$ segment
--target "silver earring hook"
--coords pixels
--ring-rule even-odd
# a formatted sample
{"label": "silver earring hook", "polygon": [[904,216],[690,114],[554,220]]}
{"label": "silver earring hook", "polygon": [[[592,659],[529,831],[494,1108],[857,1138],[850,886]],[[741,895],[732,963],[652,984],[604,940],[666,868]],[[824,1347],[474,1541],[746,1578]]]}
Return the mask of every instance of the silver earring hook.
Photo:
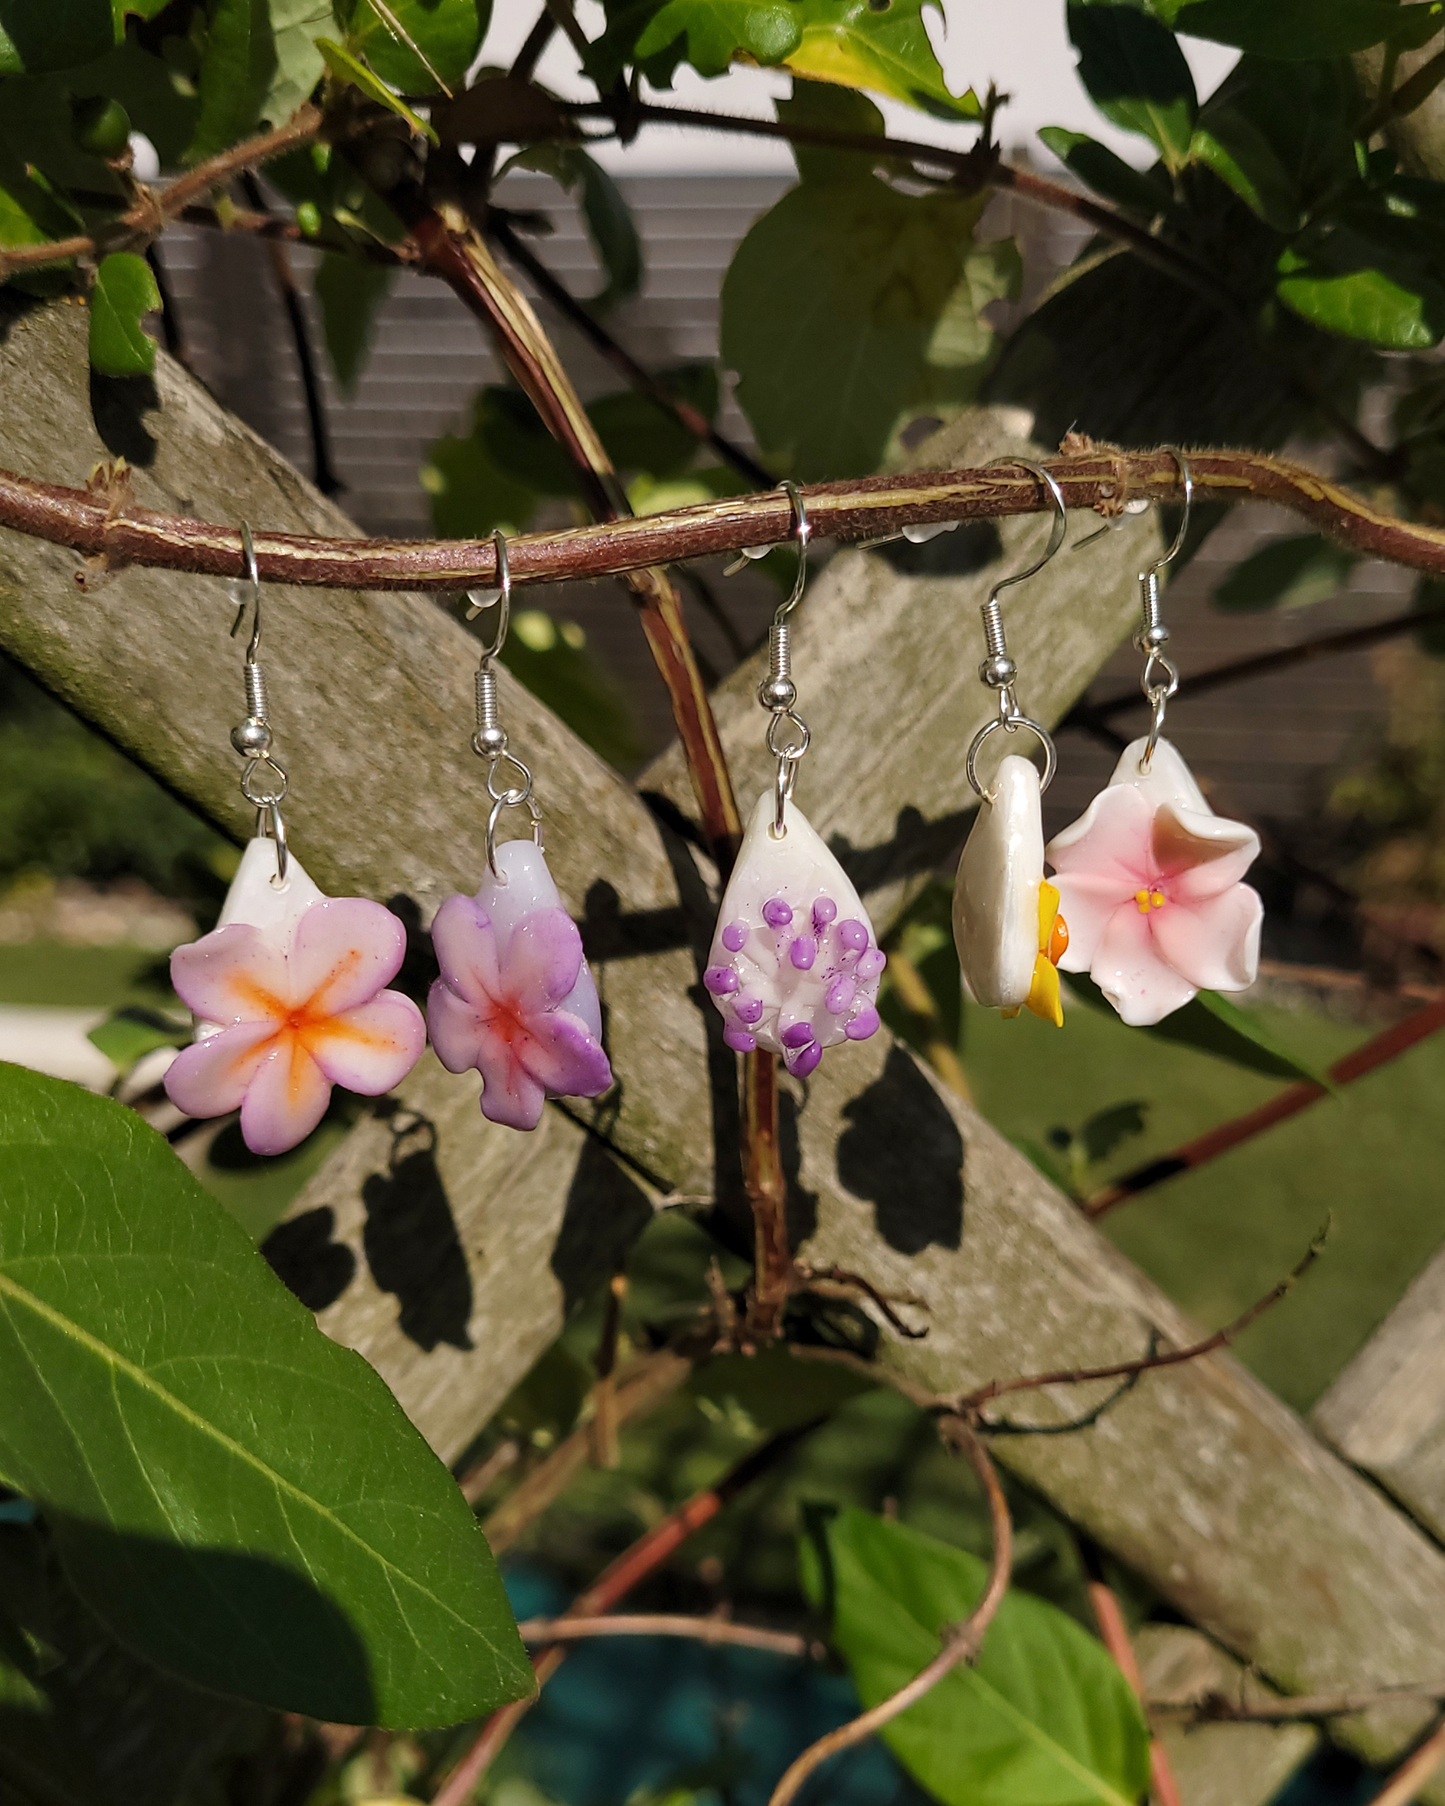
{"label": "silver earring hook", "polygon": [[498,618],[491,645],[484,648],[481,657],[484,664],[500,655],[509,632],[511,599],[511,579],[507,541],[503,532],[497,528],[492,535],[495,558],[497,585],[492,591],[466,591],[467,606],[465,618],[470,621],[492,606],[498,607]]}
{"label": "silver earring hook", "polygon": [[509,750],[507,733],[501,722],[495,662],[506,643],[510,623],[511,579],[506,538],[499,528],[492,534],[496,563],[497,588],[491,591],[467,592],[466,619],[471,620],[490,606],[498,607],[498,618],[490,644],[483,647],[475,678],[477,728],[471,742],[474,751],[487,762],[487,791],[492,800],[485,831],[486,863],[494,879],[503,885],[508,881],[496,864],[496,835],[501,815],[508,808],[525,807],[529,813],[532,841],[540,849],[543,845],[541,813],[533,795],[533,775],[529,767]]}
{"label": "silver earring hook", "polygon": [[775,613],[774,624],[782,623],[797,606],[803,595],[807,579],[807,552],[812,530],[798,485],[788,478],[777,485],[787,495],[793,515],[792,537],[797,551],[797,567],[791,592]]}
{"label": "silver earring hook", "polygon": [[994,794],[983,787],[977,773],[978,756],[990,734],[1002,730],[1012,734],[1022,727],[1033,733],[1044,751],[1044,765],[1040,780],[1041,791],[1047,789],[1057,771],[1057,752],[1047,728],[1022,713],[1015,694],[1017,665],[1008,652],[999,599],[1002,592],[1037,575],[1058,552],[1067,530],[1067,507],[1059,484],[1042,465],[1021,457],[1005,460],[1030,471],[1048,491],[1055,511],[1047,545],[1040,558],[1023,570],[996,581],[981,609],[987,653],[979,668],[980,681],[997,692],[999,713],[977,731],[966,754],[966,777],[980,799],[992,803]]}
{"label": "silver earring hook", "polygon": [[288,776],[272,753],[273,736],[269,720],[269,695],[265,671],[258,658],[261,633],[261,586],[250,527],[244,520],[239,528],[250,594],[241,598],[231,637],[240,630],[248,600],[253,609],[253,625],[243,667],[248,714],[231,732],[231,744],[245,761],[239,784],[244,797],[257,811],[255,836],[269,838],[275,843],[277,868],[271,882],[276,889],[285,888],[289,861],[288,841],[280,807],[287,794]]}
{"label": "silver earring hook", "polygon": [[797,548],[797,569],[791,593],[777,606],[769,632],[769,668],[757,691],[759,702],[770,714],[766,745],[776,761],[774,819],[769,832],[775,840],[786,837],[786,808],[796,781],[798,763],[810,747],[811,731],[796,711],[797,690],[791,676],[791,614],[803,595],[807,577],[807,549],[812,530],[798,485],[787,479],[778,486],[787,494],[793,514],[793,538]]}
{"label": "silver earring hook", "polygon": [[1180,522],[1172,543],[1162,556],[1138,575],[1143,622],[1134,636],[1135,647],[1146,655],[1140,685],[1152,708],[1151,724],[1145,749],[1137,764],[1140,773],[1148,773],[1163,728],[1168,700],[1176,693],[1180,682],[1178,668],[1163,650],[1171,635],[1162,620],[1159,575],[1176,558],[1183,547],[1190,523],[1194,488],[1192,474],[1186,455],[1175,446],[1164,447],[1178,467],[1184,491],[1184,504]]}

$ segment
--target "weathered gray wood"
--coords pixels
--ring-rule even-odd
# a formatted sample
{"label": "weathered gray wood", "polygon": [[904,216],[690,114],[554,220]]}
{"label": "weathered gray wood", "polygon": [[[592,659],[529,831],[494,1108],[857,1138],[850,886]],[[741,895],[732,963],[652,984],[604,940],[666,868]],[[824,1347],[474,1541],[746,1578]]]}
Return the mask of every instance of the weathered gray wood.
{"label": "weathered gray wood", "polygon": [[1372,1475],[1436,1535],[1445,1537],[1445,1254],[1442,1250],[1414,1280],[1401,1300],[1313,1409],[1312,1420],[1318,1431],[1351,1461]]}
{"label": "weathered gray wood", "polygon": [[[1319,1732],[1313,1724],[1218,1722],[1191,1726],[1162,1716],[1158,1731],[1185,1806],[1265,1806],[1319,1743]],[[1147,1698],[1152,1702],[1183,1706],[1194,1705],[1213,1692],[1236,1697],[1244,1670],[1206,1637],[1184,1626],[1155,1624],[1143,1627],[1133,1640]],[[1252,1682],[1250,1697],[1266,1691]]]}
{"label": "weathered gray wood", "polygon": [[[1146,1379],[1087,1432],[998,1441],[1000,1455],[1216,1638],[1283,1687],[1316,1691],[1438,1674],[1445,1640],[1445,1556],[1230,1359],[1218,1357]],[[931,1334],[923,1344],[882,1343],[882,1359],[927,1386],[950,1391],[1000,1375],[1140,1353],[1153,1330],[1178,1343],[1191,1327],[994,1131],[883,1035],[829,1055],[796,1108],[798,1204],[807,1255],[928,1298]],[[335,1161],[309,1209],[335,1208],[374,1269],[357,1279],[357,1336],[444,1448],[460,1433],[453,1399],[495,1400],[560,1316],[567,1261],[555,1242],[584,1144],[563,1125],[526,1150],[473,1114],[468,1087],[421,1068],[406,1096],[432,1126],[370,1125]],[[276,722],[297,782],[291,818],[298,851],[324,884],[413,899],[425,915],[449,887],[474,880],[481,846],[478,770],[465,749],[471,648],[455,625],[422,600],[280,593],[267,608]],[[586,923],[602,980],[622,1098],[605,1102],[594,1126],[662,1187],[710,1188],[715,1154],[735,1146],[730,1061],[704,1065],[711,1017],[683,1001],[691,956],[672,942],[679,893],[706,926],[700,873],[625,787],[510,684],[506,699],[518,742],[536,759],[560,887]],[[0,535],[0,637],[15,654],[179,790],[241,829],[225,732],[236,713],[237,650],[223,639],[229,613],[215,586],[129,571],[91,599],[77,593],[65,552]],[[885,749],[854,738],[875,704],[837,678],[809,687],[809,641],[830,657],[829,609],[861,635],[887,610],[867,562],[847,559],[817,587],[798,665],[820,744],[801,799],[824,827],[875,849],[879,880],[898,881],[894,818],[916,779],[926,812],[960,808],[962,749],[979,716],[975,639],[920,611],[899,620],[878,651],[916,631],[934,650],[888,698],[902,729],[929,713],[890,787],[873,770]],[[299,478],[162,360],[158,381],[167,409],[143,422],[160,442],[137,487],[143,500],[288,524],[341,525]],[[60,306],[26,315],[0,344],[0,462],[72,482],[96,454],[78,311]],[[436,1141],[434,1203],[451,1217],[474,1278],[465,1351],[441,1337],[439,1363],[399,1337],[391,1303],[409,1233],[374,1183]],[[1093,665],[1126,617],[1137,524],[1064,564],[1097,584]],[[1361,1749],[1383,1756],[1420,1722],[1422,1710],[1402,1705],[1345,1729]],[[1033,611],[1011,612],[1020,664],[1061,628],[1051,589],[1040,582]],[[1015,1416],[1055,1423],[1085,1400],[1060,1394],[1016,1402]],[[1058,707],[1041,682],[1023,693],[1042,712]],[[629,1196],[602,1226],[623,1224],[637,1202]],[[350,1339],[349,1308],[337,1307],[330,1325]],[[940,677],[952,664],[957,716]],[[830,797],[825,759],[842,772]]]}

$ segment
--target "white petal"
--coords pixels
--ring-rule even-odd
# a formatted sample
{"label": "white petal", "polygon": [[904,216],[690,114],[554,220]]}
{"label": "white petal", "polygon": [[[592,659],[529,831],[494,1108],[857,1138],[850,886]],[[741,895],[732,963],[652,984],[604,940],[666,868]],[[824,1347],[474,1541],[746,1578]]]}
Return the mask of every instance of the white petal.
{"label": "white petal", "polygon": [[972,996],[987,1007],[1016,1008],[1028,998],[1039,948],[1039,896],[1044,860],[1039,773],[1031,761],[1013,753],[1002,760],[994,786],[994,800],[982,802],[958,866],[953,899],[953,929],[964,979]]}
{"label": "white petal", "polygon": [[273,839],[258,837],[248,842],[217,922],[218,928],[239,922],[266,931],[279,930],[272,937],[277,945],[289,945],[291,934],[304,911],[323,894],[292,853],[288,855],[285,884],[276,885],[277,846]]}

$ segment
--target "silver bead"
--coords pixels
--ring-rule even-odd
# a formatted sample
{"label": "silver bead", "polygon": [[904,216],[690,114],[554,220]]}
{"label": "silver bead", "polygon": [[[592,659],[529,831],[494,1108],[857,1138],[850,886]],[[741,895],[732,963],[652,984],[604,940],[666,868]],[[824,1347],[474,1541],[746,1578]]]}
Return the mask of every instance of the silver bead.
{"label": "silver bead", "polygon": [[1140,650],[1149,651],[1160,650],[1170,639],[1170,630],[1160,621],[1143,628],[1137,637],[1137,643]]}
{"label": "silver bead", "polygon": [[507,731],[497,724],[491,724],[479,729],[473,738],[473,746],[481,756],[489,758],[501,757],[506,751],[508,743]]}
{"label": "silver bead", "polygon": [[268,724],[253,717],[249,717],[231,730],[230,738],[236,752],[247,757],[260,757],[268,753],[272,744],[272,734]]}
{"label": "silver bead", "polygon": [[770,710],[787,710],[792,708],[797,700],[797,687],[789,677],[769,676],[759,685],[758,698],[763,707]]}
{"label": "silver bead", "polygon": [[979,668],[980,679],[985,685],[1002,690],[1012,684],[1017,675],[1017,667],[1015,662],[1007,653],[992,655],[983,661]]}

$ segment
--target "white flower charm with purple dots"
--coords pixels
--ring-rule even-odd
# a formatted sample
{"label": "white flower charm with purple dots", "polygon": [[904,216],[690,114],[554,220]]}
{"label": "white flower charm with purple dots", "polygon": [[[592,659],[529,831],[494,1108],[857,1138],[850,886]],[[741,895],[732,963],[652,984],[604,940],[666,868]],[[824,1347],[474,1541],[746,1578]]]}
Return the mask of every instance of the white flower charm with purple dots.
{"label": "white flower charm with purple dots", "polygon": [[816,1068],[826,1047],[871,1036],[880,1025],[875,998],[886,960],[855,888],[806,818],[790,801],[785,804],[783,836],[774,837],[775,798],[771,789],[758,800],[724,896],[703,982],[723,1016],[725,1044],[739,1053],[761,1049],[782,1055],[789,1072],[804,1078]]}

